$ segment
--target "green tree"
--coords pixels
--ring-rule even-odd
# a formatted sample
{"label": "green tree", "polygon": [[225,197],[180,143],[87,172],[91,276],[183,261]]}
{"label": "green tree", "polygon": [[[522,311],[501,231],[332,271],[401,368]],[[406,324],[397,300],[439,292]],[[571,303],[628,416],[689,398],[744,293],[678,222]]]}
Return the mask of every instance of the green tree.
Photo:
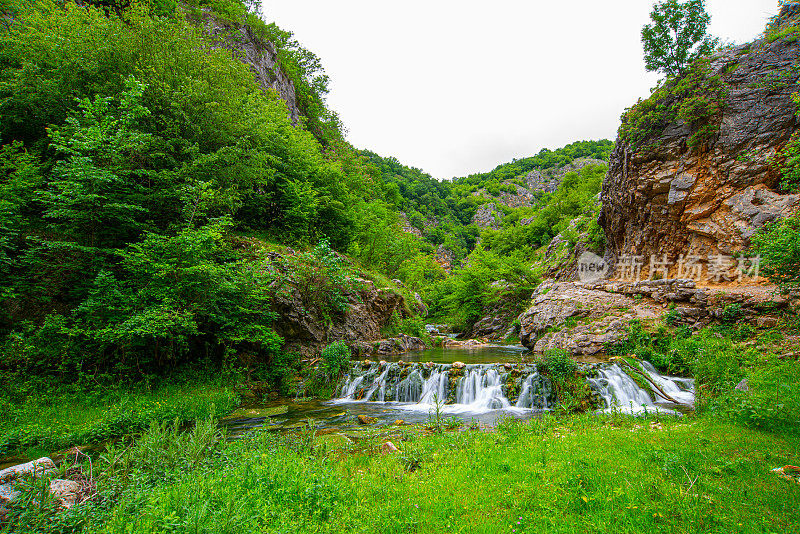
{"label": "green tree", "polygon": [[717,45],[719,40],[706,33],[711,16],[705,11],[705,0],[692,0],[682,3],[677,0],[666,0],[655,5],[650,15],[652,23],[644,26],[641,33],[647,71],[659,71],[669,76],[679,76],[683,74],[685,67],[700,57],[709,55]]}
{"label": "green tree", "polygon": [[767,226],[752,238],[753,248],[761,257],[762,272],[773,282],[786,292],[800,287],[800,213],[789,218],[781,220]]}

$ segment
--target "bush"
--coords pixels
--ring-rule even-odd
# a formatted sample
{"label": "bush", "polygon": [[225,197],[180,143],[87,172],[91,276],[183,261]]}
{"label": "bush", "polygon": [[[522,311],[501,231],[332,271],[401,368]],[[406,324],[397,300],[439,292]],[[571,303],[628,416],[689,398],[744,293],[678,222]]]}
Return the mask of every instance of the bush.
{"label": "bush", "polygon": [[321,371],[328,380],[333,380],[337,379],[348,369],[351,358],[351,353],[350,349],[344,341],[337,341],[327,346],[321,353],[322,362]]}

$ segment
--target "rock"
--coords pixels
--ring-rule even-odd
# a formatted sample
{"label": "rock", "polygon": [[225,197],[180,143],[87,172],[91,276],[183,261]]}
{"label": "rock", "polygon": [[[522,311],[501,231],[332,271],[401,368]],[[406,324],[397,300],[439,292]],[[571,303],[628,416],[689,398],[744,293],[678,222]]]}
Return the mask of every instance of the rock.
{"label": "rock", "polygon": [[774,317],[763,316],[757,318],[757,326],[763,328],[775,328],[778,324],[778,319]]}
{"label": "rock", "polygon": [[536,169],[528,173],[525,177],[525,181],[529,189],[534,192],[545,193],[551,193],[556,191],[563,180],[564,176],[570,172],[578,172],[586,166],[595,165],[608,165],[605,161],[595,159],[586,157],[576,159],[569,164],[564,166],[541,170]]}
{"label": "rock", "polygon": [[78,503],[81,489],[81,484],[75,481],[59,479],[55,479],[50,482],[50,491],[53,496],[60,500],[62,506],[68,508]]}
{"label": "rock", "polygon": [[0,471],[0,517],[5,513],[5,505],[13,501],[19,497],[20,492],[14,489],[15,481],[26,476],[33,476],[37,478],[51,474],[57,470],[54,463],[50,458],[44,457],[33,461],[10,467]]}
{"label": "rock", "polygon": [[697,255],[703,260],[714,254],[732,255],[747,250],[754,233],[770,222],[791,215],[800,203],[800,194],[787,194],[779,188],[780,175],[775,164],[776,155],[797,130],[796,107],[790,97],[798,90],[794,80],[786,83],[764,83],[788,74],[800,55],[798,44],[793,37],[779,39],[771,43],[764,40],[747,45],[725,49],[713,57],[710,65],[711,75],[719,75],[728,93],[723,110],[712,118],[711,126],[719,130],[704,146],[688,147],[688,141],[694,130],[679,120],[654,132],[637,147],[631,147],[622,137],[616,142],[602,190],[603,205],[599,220],[606,234],[610,255],[636,254],[648,259],[651,254],[666,255],[674,262],[680,255]]}
{"label": "rock", "polygon": [[[286,340],[285,351],[295,352],[307,357],[319,354],[323,348],[335,341],[345,341],[351,348],[351,352],[357,354],[365,347],[361,343],[375,341],[381,339],[381,329],[389,323],[393,317],[408,318],[409,314],[406,310],[411,303],[407,303],[402,295],[392,288],[376,289],[374,283],[367,280],[355,279],[353,289],[345,292],[346,302],[343,311],[327,318],[317,309],[307,307],[303,300],[301,291],[287,282],[287,291],[276,291],[271,310],[279,317],[273,324],[277,333]],[[286,259],[278,259],[269,265],[278,272],[285,272],[290,264]]]}
{"label": "rock", "polygon": [[488,203],[479,207],[473,217],[473,223],[482,229],[487,228],[498,229],[500,224],[500,216],[497,211],[497,206],[493,203]]}
{"label": "rock", "polygon": [[422,317],[427,317],[429,312],[428,307],[424,303],[419,293],[415,292],[414,294],[414,298],[416,305],[417,310]]}
{"label": "rock", "polygon": [[458,369],[462,369],[466,367],[466,366],[463,362],[457,361],[452,364],[452,366],[453,368]]}
{"label": "rock", "polygon": [[[560,348],[570,350],[577,354],[594,354],[601,351],[604,343],[616,340],[624,331],[623,323],[614,321],[636,305],[635,300],[627,296],[596,289],[591,289],[573,282],[546,285],[547,291],[540,287],[534,296],[533,305],[519,317],[520,329],[520,339],[523,345],[537,352]],[[601,328],[590,328],[578,324],[577,318],[597,319]],[[567,329],[571,332],[563,332],[570,319],[575,326]]]}
{"label": "rock", "polygon": [[748,392],[749,390],[749,384],[747,378],[743,379],[735,386],[735,390],[741,391],[744,392]]}
{"label": "rock", "polygon": [[772,472],[777,474],[781,478],[785,480],[793,483],[800,484],[800,468],[793,466],[786,466],[773,469]]}
{"label": "rock", "polygon": [[278,52],[273,43],[256,35],[248,25],[239,25],[218,19],[209,13],[204,13],[203,28],[206,34],[211,38],[210,42],[214,48],[223,48],[232,52],[234,57],[250,67],[255,76],[256,80],[264,91],[274,90],[286,104],[289,117],[294,125],[298,124],[301,115],[297,100],[294,84],[284,71],[278,56]]}
{"label": "rock", "polygon": [[398,419],[399,420],[395,420],[393,424],[395,426],[403,426],[406,424],[404,420]]}
{"label": "rock", "polygon": [[19,496],[20,492],[14,491],[13,486],[13,482],[9,482],[4,484],[0,484],[0,505],[10,502],[14,500]]}
{"label": "rock", "polygon": [[5,484],[27,475],[31,475],[38,477],[49,474],[55,471],[56,467],[50,458],[44,457],[33,461],[4,469],[0,471],[0,484]]}
{"label": "rock", "polygon": [[364,415],[358,415],[358,423],[362,425],[372,425],[377,423],[377,419],[376,418]]}
{"label": "rock", "polygon": [[382,445],[381,450],[388,453],[396,452],[399,450],[391,441],[387,441],[389,442],[386,442]]}

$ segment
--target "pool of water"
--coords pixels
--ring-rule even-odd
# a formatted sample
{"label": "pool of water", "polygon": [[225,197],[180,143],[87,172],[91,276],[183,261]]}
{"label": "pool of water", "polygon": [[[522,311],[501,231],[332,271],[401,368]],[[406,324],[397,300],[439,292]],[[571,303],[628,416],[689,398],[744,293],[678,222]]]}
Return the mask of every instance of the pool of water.
{"label": "pool of water", "polygon": [[436,348],[419,351],[414,351],[403,354],[385,358],[388,361],[428,362],[439,363],[453,363],[458,361],[468,364],[476,364],[518,362],[523,361],[527,349],[521,345],[486,345],[480,346],[457,348]]}

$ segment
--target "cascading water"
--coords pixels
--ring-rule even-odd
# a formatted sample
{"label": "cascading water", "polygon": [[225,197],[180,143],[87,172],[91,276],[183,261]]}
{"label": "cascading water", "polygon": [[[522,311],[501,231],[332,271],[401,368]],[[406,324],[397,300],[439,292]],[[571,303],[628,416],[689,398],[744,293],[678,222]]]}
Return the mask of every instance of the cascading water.
{"label": "cascading water", "polygon": [[445,413],[485,413],[496,410],[545,410],[554,402],[554,394],[549,380],[539,374],[535,365],[525,364],[516,365],[502,364],[427,364],[403,362],[388,363],[356,362],[340,388],[341,397],[333,402],[339,403],[356,402],[384,402],[403,409],[428,411],[436,404],[440,404]]}
{"label": "cascading water", "polygon": [[[540,375],[536,366],[531,364],[428,364],[402,362],[355,362],[340,388],[340,398],[333,403],[382,403],[396,409],[428,412],[438,403],[443,412],[455,414],[480,414],[503,410],[513,412],[550,409],[557,400],[549,379]],[[669,398],[684,406],[692,406],[694,399],[694,383],[691,379],[663,376],[648,362],[642,362],[640,369],[655,385],[644,389],[617,363],[593,365],[586,369],[588,383],[601,399],[602,410],[635,413],[649,412],[674,413],[675,404]]]}
{"label": "cascading water", "polygon": [[[651,387],[649,391],[640,387],[617,363],[607,365],[602,365],[597,368],[597,377],[587,379],[589,384],[602,398],[604,402],[603,412],[617,411],[632,414],[647,412],[675,413],[674,405],[665,399],[656,388]],[[654,367],[648,362],[643,362],[643,369],[654,383],[658,385],[668,395],[685,406],[691,406],[694,401],[694,380],[664,376],[657,373]]]}

